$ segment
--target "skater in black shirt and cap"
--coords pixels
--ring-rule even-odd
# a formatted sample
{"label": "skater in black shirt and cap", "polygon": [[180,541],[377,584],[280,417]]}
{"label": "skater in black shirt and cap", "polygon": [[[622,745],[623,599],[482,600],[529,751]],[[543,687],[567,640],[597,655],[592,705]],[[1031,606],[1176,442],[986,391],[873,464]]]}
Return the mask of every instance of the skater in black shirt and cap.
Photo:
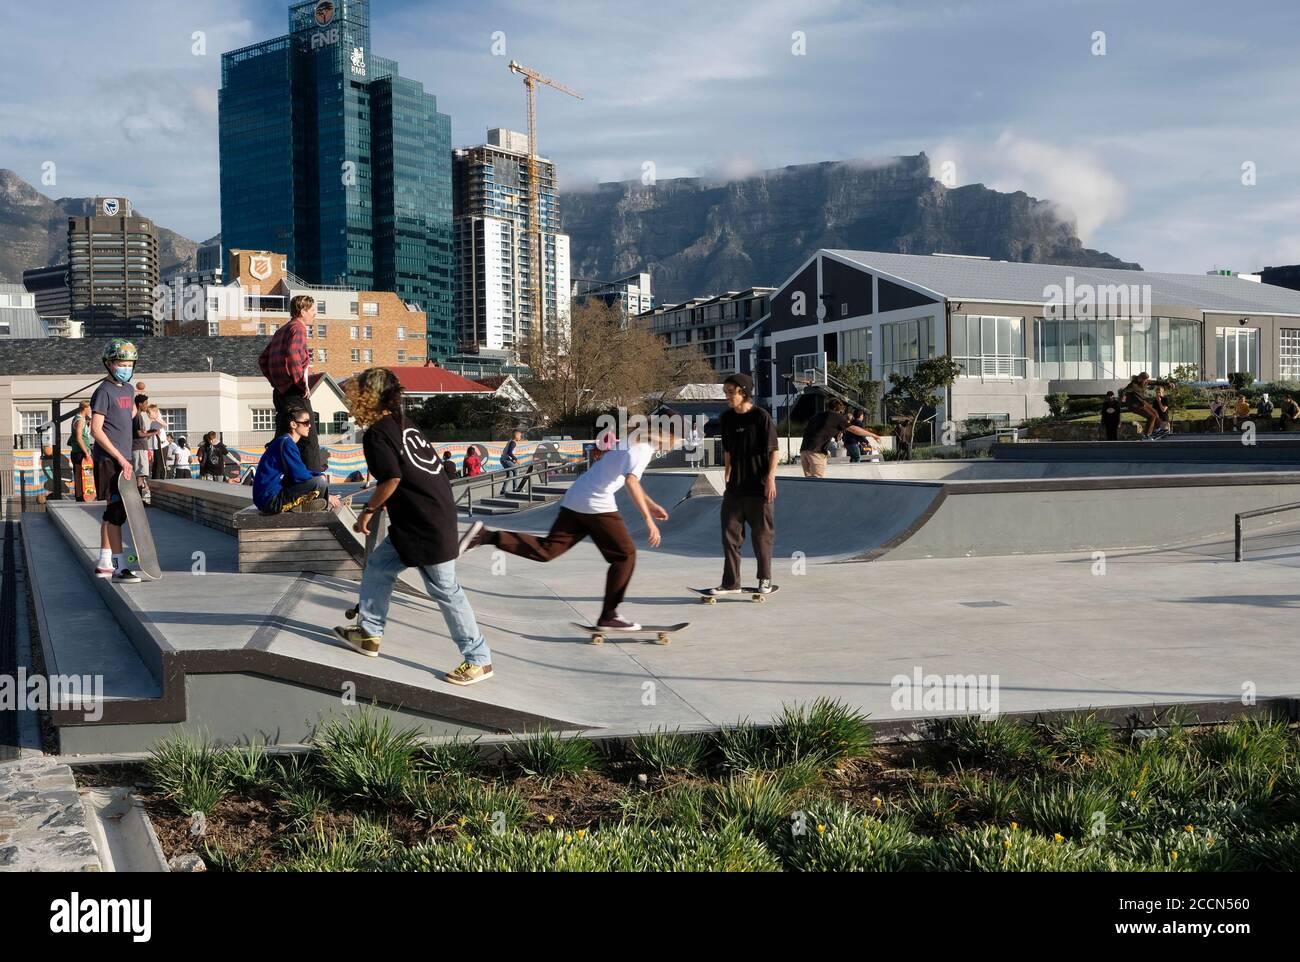
{"label": "skater in black shirt and cap", "polygon": [[758,567],[758,590],[764,594],[772,592],[771,560],[774,537],[774,503],[776,496],[776,471],[779,460],[779,448],[776,427],[769,413],[753,403],[754,384],[750,375],[739,373],[727,378],[723,385],[729,408],[719,416],[720,441],[724,454],[725,488],[721,511],[724,569],[721,585],[710,590],[715,595],[739,593],[742,589],[740,574],[740,550],[748,523]]}

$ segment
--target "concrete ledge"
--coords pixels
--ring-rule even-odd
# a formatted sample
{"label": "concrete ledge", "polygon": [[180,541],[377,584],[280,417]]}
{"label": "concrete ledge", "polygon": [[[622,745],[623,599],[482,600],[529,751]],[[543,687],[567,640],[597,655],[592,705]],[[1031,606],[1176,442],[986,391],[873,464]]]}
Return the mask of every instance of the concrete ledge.
{"label": "concrete ledge", "polygon": [[306,571],[343,576],[358,580],[365,563],[365,548],[334,512],[328,511],[268,515],[251,506],[240,510],[233,516],[233,533],[238,537],[238,569],[241,573],[298,572]]}

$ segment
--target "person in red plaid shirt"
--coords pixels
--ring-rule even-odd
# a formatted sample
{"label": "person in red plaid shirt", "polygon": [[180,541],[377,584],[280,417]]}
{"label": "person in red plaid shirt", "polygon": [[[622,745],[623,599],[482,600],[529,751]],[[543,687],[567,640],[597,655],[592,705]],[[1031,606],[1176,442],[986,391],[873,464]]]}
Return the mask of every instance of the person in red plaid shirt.
{"label": "person in red plaid shirt", "polygon": [[[311,407],[307,397],[310,355],[307,345],[306,326],[314,321],[316,314],[316,300],[308,295],[295,295],[290,302],[291,320],[275,333],[259,358],[260,369],[273,388],[273,402],[276,414],[275,423],[276,438],[289,433],[289,406],[300,406],[311,412]],[[321,472],[327,469],[319,447],[317,427],[314,422],[309,433],[297,441],[301,458],[310,471]]]}

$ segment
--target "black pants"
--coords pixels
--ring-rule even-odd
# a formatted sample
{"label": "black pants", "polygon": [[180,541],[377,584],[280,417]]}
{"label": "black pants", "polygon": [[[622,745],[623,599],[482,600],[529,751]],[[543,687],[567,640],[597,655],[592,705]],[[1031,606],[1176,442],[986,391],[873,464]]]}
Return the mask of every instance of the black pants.
{"label": "black pants", "polygon": [[623,600],[635,569],[636,549],[621,515],[617,512],[595,514],[579,513],[566,508],[561,508],[548,534],[543,539],[527,534],[505,531],[492,531],[485,540],[510,554],[540,562],[548,562],[560,556],[587,537],[591,538],[609,566],[607,573],[601,619],[614,618]]}
{"label": "black pants", "polygon": [[740,588],[742,583],[740,575],[741,555],[740,551],[745,535],[745,524],[749,525],[751,539],[757,562],[759,580],[771,580],[771,565],[774,536],[773,504],[762,495],[745,496],[726,493],[722,499],[721,518],[722,538],[724,553],[724,572],[721,586],[725,588]]}
{"label": "black pants", "polygon": [[1118,433],[1120,424],[1119,420],[1113,421],[1102,421],[1105,434],[1105,439],[1109,441],[1114,441],[1118,440]]}
{"label": "black pants", "polygon": [[[292,405],[304,407],[310,415],[312,411],[309,400],[299,391],[293,390],[283,395],[273,389],[273,402],[276,414],[275,421],[275,433],[277,437],[289,432],[288,406]],[[313,424],[308,434],[297,441],[300,455],[307,468],[313,471],[326,471],[326,466],[319,445],[317,429],[313,418]]]}

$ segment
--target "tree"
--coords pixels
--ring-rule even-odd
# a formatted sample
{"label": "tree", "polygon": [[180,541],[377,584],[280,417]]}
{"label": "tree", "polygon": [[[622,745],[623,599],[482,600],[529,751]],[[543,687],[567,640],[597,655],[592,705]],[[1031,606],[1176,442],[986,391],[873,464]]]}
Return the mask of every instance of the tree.
{"label": "tree", "polygon": [[862,360],[846,363],[829,362],[827,366],[829,376],[847,385],[859,396],[861,406],[869,418],[874,419],[882,382],[871,379],[870,365]]}
{"label": "tree", "polygon": [[620,309],[593,298],[573,309],[568,334],[534,338],[524,347],[524,359],[534,374],[525,386],[548,422],[572,422],[589,414],[621,406],[633,414],[657,405],[671,388],[684,383],[717,381],[713,369],[700,356],[673,351],[645,325],[625,320]]}
{"label": "tree", "polygon": [[431,397],[418,404],[411,404],[405,414],[422,432],[431,437],[450,439],[462,434],[485,440],[504,434],[516,426],[516,418],[503,398],[494,394],[485,396],[463,395],[447,395]]}
{"label": "tree", "polygon": [[887,411],[893,411],[899,427],[898,436],[909,453],[919,424],[941,401],[938,390],[951,386],[961,372],[960,365],[949,356],[944,355],[920,361],[911,375],[891,374],[889,378],[891,387],[885,398]]}

